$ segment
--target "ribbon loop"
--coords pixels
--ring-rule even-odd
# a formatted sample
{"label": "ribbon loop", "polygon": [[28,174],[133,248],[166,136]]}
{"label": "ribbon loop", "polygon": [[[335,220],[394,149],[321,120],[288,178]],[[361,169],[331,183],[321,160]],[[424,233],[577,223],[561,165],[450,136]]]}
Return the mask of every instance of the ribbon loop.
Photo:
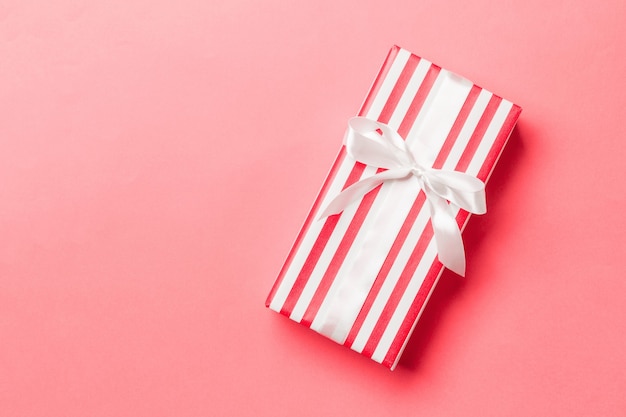
{"label": "ribbon loop", "polygon": [[345,140],[346,152],[356,160],[364,164],[387,169],[370,177],[359,180],[334,197],[322,212],[320,219],[342,212],[346,207],[386,181],[410,178],[415,178],[426,195],[439,259],[443,265],[462,276],[465,274],[465,260],[464,247],[460,231],[451,204],[475,214],[484,214],[486,210],[484,183],[471,175],[455,171],[430,168],[425,166],[427,161],[420,160],[420,155],[413,154],[397,131],[385,124],[363,117],[351,118]]}
{"label": "ribbon loop", "polygon": [[405,142],[399,134],[389,126],[363,117],[355,117],[350,120],[345,142],[348,154],[354,159],[367,165],[388,169],[395,168],[405,168],[415,164],[413,157],[407,147]]}

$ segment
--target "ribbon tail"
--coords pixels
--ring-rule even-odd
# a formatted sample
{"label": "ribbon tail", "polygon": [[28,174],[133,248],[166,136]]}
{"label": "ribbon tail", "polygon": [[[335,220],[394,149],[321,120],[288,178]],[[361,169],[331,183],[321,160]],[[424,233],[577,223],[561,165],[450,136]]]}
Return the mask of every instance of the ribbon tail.
{"label": "ribbon tail", "polygon": [[366,194],[388,180],[401,178],[409,175],[410,171],[405,169],[394,169],[381,172],[370,177],[361,180],[344,189],[344,190],[332,199],[322,212],[318,219],[322,219],[341,212],[347,208],[351,203],[361,198]]}
{"label": "ribbon tail", "polygon": [[462,276],[465,276],[466,263],[464,247],[460,230],[452,209],[448,203],[442,198],[436,195],[429,189],[427,193],[431,215],[431,220],[438,253],[438,257],[441,263],[449,269]]}

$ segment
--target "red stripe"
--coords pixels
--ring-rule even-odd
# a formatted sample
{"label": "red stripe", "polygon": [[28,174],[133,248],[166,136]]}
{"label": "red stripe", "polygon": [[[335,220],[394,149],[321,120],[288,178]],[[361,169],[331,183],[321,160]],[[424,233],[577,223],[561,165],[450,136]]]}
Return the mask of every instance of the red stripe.
{"label": "red stripe", "polygon": [[[326,244],[333,232],[340,217],[339,215],[328,217],[325,222],[316,241],[308,255],[281,309],[281,313],[289,317],[307,283],[309,277],[322,254]],[[344,189],[351,184],[359,179],[366,165],[356,163],[346,181],[344,185]]]}
{"label": "red stripe", "polygon": [[[309,304],[301,322],[304,325],[310,326],[323,302],[349,250],[377,195],[379,191],[380,187],[366,194],[356,211],[342,239]],[[411,78],[412,73],[407,76],[399,78],[392,92],[392,96],[401,96],[405,90]],[[387,123],[395,110],[395,106],[385,106],[378,119],[381,123]],[[416,65],[407,63],[407,66],[415,70]],[[382,172],[381,168],[376,172]]]}
{"label": "red stripe", "polygon": [[508,114],[487,156],[486,161],[481,168],[477,176],[482,181],[486,182],[498,159],[518,119],[522,109],[518,105],[513,105]]}
{"label": "red stripe", "polygon": [[[300,323],[309,327],[313,321],[337,274],[347,254],[359,231],[366,216],[356,216],[355,214],[349,226],[332,258],[327,269],[324,274]],[[367,213],[371,207],[381,187],[380,185],[364,196],[356,212],[363,212]]]}
{"label": "red stripe", "polygon": [[[413,251],[386,304],[382,314],[378,319],[362,353],[369,357],[373,354],[384,332],[415,272],[422,259],[423,254],[433,235],[432,225],[429,221],[419,238],[417,247]],[[492,96],[464,150],[457,167],[461,166],[464,171],[474,155],[479,144],[490,123],[501,100],[500,97]],[[469,161],[465,164],[460,163],[465,160]],[[435,281],[430,276],[429,281]],[[470,101],[471,105],[476,100]],[[435,263],[440,262],[435,258]]]}
{"label": "red stripe", "polygon": [[360,116],[364,116],[369,110],[383,83],[387,75],[401,48],[395,45],[394,45],[389,52],[370,90],[358,114]]}
{"label": "red stripe", "polygon": [[[363,306],[344,343],[347,346],[352,346],[378,294],[410,231],[413,226],[418,215],[422,208],[425,201],[425,197],[424,193],[419,193],[385,260],[367,297]],[[466,99],[433,165],[433,168],[440,169],[448,156],[453,144],[457,139],[467,118],[471,111],[481,90],[479,87],[473,86],[470,90]]]}
{"label": "red stripe", "polygon": [[311,210],[306,218],[304,227],[300,231],[279,274],[278,278],[275,282],[266,300],[266,306],[268,308],[282,282],[287,271],[292,262],[294,257],[298,250],[304,237],[305,233],[309,228],[313,220],[313,216],[317,211],[329,187],[346,155],[345,148],[341,148],[340,152],[337,157],[322,187],[322,191],[318,195]]}
{"label": "red stripe", "polygon": [[433,235],[432,224],[428,222],[421,234],[416,245],[387,302],[362,352],[364,356],[371,357],[374,352],[406,289],[416,269],[419,264],[428,245]]}
{"label": "red stripe", "polygon": [[422,107],[441,69],[441,68],[433,64],[432,63],[427,73],[411,103],[399,128],[398,129],[398,133],[405,139],[416,119],[418,114]]}
{"label": "red stripe", "polygon": [[439,152],[437,158],[433,164],[433,168],[437,169],[441,169],[445,161],[448,157],[476,101],[482,89],[475,85],[473,85],[451,129]]}
{"label": "red stripe", "polygon": [[[439,275],[444,267],[439,260],[435,258],[413,302],[409,308],[408,312],[396,334],[392,343],[382,363],[386,366],[391,367],[395,361],[409,335],[415,321],[424,307],[426,301]],[[461,228],[470,214],[466,211],[462,210],[457,215],[456,219],[459,227]]]}
{"label": "red stripe", "polygon": [[[314,219],[313,216],[317,211],[338,171],[346,155],[344,146],[342,147],[326,179],[320,192],[317,197],[311,210],[308,215],[302,228],[299,233],[293,246],[266,300],[266,306],[270,305],[288,270],[300,246]],[[359,112],[359,116],[367,113],[380,89],[400,49],[395,45],[388,54]],[[365,168],[361,166],[361,172]],[[361,176],[359,172],[357,179]]]}
{"label": "red stripe", "polygon": [[391,368],[400,352],[411,329],[421,310],[419,306],[423,306],[431,289],[434,285],[443,267],[443,265],[436,258],[431,267],[427,273],[424,281],[419,291],[393,341],[382,363],[385,366]]}
{"label": "red stripe", "polygon": [[496,95],[492,95],[473,133],[468,142],[462,155],[455,168],[456,171],[465,172],[471,161],[476,151],[500,104],[502,98]]}
{"label": "red stripe", "polygon": [[[381,115],[387,115],[391,116],[395,110],[399,101],[415,70],[421,58],[411,54],[405,66],[398,79],[397,84],[405,87],[401,89],[398,88],[393,90],[381,112]],[[387,123],[389,118],[386,119],[388,120],[382,123]]]}
{"label": "red stripe", "polygon": [[[425,306],[426,299],[432,290],[438,276],[443,266],[437,259],[435,259],[411,306],[388,351],[383,362],[385,366],[392,367],[406,340],[409,336],[414,323]],[[483,181],[487,181],[488,174],[492,171],[498,158],[501,153],[508,138],[521,112],[521,108],[517,105],[513,105],[506,118],[491,148],[487,157],[483,163],[477,177]],[[464,225],[469,216],[468,212],[461,210],[457,216],[457,222],[460,228]]]}
{"label": "red stripe", "polygon": [[405,242],[410,230],[422,208],[425,198],[425,194],[420,192],[408,214],[382,266],[353,325],[344,343],[345,346],[351,347],[354,342],[382,287],[401,249]]}
{"label": "red stripe", "polygon": [[[323,251],[339,220],[339,216],[331,216],[326,219],[323,227],[314,244],[287,297],[280,313],[290,316],[300,297]],[[351,172],[343,187],[345,189],[359,180],[365,169],[365,165],[356,162]],[[402,89],[406,88],[406,84],[396,83],[390,94],[393,95],[396,89]],[[385,120],[392,116],[390,112],[386,113],[381,113],[379,119]]]}

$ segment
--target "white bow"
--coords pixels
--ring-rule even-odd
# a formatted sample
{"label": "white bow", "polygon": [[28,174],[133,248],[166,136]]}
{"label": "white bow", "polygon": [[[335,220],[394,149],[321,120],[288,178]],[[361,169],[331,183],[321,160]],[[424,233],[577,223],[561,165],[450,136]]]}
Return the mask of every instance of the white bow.
{"label": "white bow", "polygon": [[443,265],[460,275],[464,276],[466,263],[462,237],[451,204],[475,214],[484,214],[486,210],[484,183],[471,175],[455,171],[429,168],[425,166],[425,161],[418,155],[413,155],[400,135],[388,125],[363,117],[355,117],[350,119],[345,141],[347,152],[352,158],[364,164],[386,169],[386,170],[359,181],[346,188],[331,201],[322,212],[320,218],[340,213],[351,203],[386,181],[409,178],[414,178],[424,192],[429,205],[433,230],[439,258]]}

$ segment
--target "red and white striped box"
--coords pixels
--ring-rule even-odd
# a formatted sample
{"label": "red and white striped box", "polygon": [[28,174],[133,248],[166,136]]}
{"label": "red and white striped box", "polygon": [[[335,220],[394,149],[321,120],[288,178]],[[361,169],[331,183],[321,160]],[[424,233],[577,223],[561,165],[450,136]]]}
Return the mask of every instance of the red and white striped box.
{"label": "red and white striped box", "polygon": [[[377,168],[362,164],[349,157],[343,145],[266,301],[268,307],[392,369],[396,366],[410,336],[444,268],[439,261],[424,192],[408,182],[396,181],[382,184],[339,214],[319,219],[320,213],[329,202],[346,187],[377,172]],[[465,79],[395,45],[389,53],[362,106],[359,115],[387,124],[399,132],[410,149],[418,137],[428,139],[428,146],[433,149],[432,168],[461,171],[487,181],[520,115],[521,108]],[[456,219],[461,230],[466,225],[470,213],[456,208]]]}

